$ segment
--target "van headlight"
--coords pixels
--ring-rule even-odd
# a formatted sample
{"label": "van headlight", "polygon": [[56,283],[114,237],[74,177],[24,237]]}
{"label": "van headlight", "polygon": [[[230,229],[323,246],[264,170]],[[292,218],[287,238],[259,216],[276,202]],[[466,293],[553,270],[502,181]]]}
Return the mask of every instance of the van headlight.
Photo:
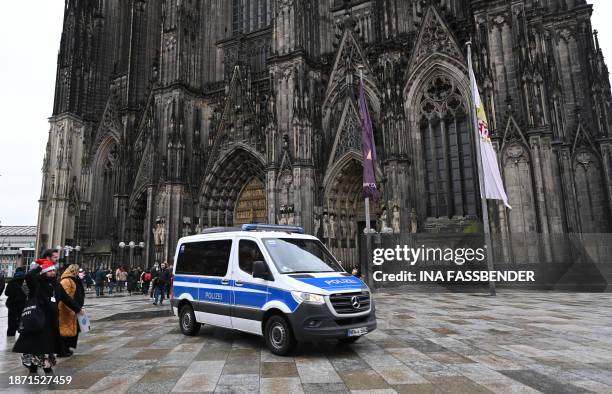
{"label": "van headlight", "polygon": [[303,303],[318,304],[324,304],[325,302],[324,296],[317,294],[310,293],[304,292],[292,291],[292,294],[295,300],[300,303],[305,302]]}

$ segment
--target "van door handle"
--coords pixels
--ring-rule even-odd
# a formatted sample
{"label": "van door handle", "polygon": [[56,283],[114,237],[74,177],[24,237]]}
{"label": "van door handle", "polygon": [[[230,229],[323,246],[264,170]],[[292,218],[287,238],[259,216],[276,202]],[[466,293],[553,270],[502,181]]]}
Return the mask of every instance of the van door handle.
{"label": "van door handle", "polygon": [[221,284],[223,285],[227,285],[229,284],[229,280],[227,279],[222,279]]}
{"label": "van door handle", "polygon": [[235,282],[235,285],[238,286],[243,286],[244,283],[243,282],[238,280],[238,281]]}

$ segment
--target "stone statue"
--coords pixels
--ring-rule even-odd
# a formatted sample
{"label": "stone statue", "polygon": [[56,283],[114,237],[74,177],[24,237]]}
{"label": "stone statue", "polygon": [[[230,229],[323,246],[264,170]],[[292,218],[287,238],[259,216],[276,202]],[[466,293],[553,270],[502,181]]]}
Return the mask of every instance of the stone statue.
{"label": "stone statue", "polygon": [[413,234],[417,232],[418,225],[416,212],[415,208],[412,208],[410,214],[410,233],[414,233]]}
{"label": "stone statue", "polygon": [[400,233],[400,211],[398,206],[394,204],[392,215],[392,225],[393,233],[396,234]]}
{"label": "stone statue", "polygon": [[287,225],[288,220],[287,219],[287,214],[286,214],[283,209],[280,216],[279,223],[281,225]]}
{"label": "stone statue", "polygon": [[344,215],[342,215],[340,219],[339,238],[342,239],[346,239],[347,237],[347,225],[346,216]]}
{"label": "stone statue", "polygon": [[329,217],[327,213],[324,213],[323,218],[323,238],[325,239],[329,238]]}
{"label": "stone statue", "polygon": [[350,216],[349,221],[349,238],[351,239],[355,239],[357,235],[357,224],[354,216]]}
{"label": "stone statue", "polygon": [[159,217],[157,217],[155,227],[153,230],[155,245],[158,246],[163,246],[165,242],[165,222],[163,218]]}
{"label": "stone statue", "polygon": [[329,237],[330,239],[334,239],[336,238],[335,219],[335,215],[331,214],[329,218]]}
{"label": "stone statue", "polygon": [[183,217],[183,229],[182,234],[183,236],[187,236],[190,235],[191,231],[191,218],[189,217]]}
{"label": "stone statue", "polygon": [[195,229],[195,233],[198,234],[200,234],[202,231],[201,220],[199,219],[198,218],[197,223]]}
{"label": "stone statue", "polygon": [[383,233],[391,233],[393,230],[389,227],[388,226],[388,215],[386,207],[384,207],[379,218],[380,226],[380,232]]}
{"label": "stone statue", "polygon": [[321,223],[320,217],[318,214],[314,214],[314,226],[313,235],[316,237],[318,237]]}

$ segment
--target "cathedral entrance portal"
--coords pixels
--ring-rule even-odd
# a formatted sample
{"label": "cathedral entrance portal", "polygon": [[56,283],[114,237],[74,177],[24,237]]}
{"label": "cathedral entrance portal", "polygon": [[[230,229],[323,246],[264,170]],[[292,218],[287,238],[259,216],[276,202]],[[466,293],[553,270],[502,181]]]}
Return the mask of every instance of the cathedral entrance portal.
{"label": "cathedral entrance portal", "polygon": [[235,208],[234,217],[234,224],[239,225],[247,223],[263,223],[267,221],[266,199],[266,195],[264,183],[258,177],[253,177],[245,186],[241,193]]}
{"label": "cathedral entrance portal", "polygon": [[362,196],[362,184],[363,170],[359,153],[351,152],[338,161],[330,172],[325,183],[325,194],[321,222],[321,229],[317,232],[320,238],[343,264],[346,269],[359,265],[358,243],[359,239],[359,228],[364,228],[365,216],[364,200]]}

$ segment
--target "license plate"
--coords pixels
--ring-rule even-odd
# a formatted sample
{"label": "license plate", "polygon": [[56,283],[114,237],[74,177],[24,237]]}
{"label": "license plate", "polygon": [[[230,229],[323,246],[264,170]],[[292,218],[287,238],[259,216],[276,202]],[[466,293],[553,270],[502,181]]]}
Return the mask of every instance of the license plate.
{"label": "license plate", "polygon": [[366,334],[367,332],[367,327],[360,327],[362,328],[358,328],[348,329],[347,334],[348,337],[360,336]]}

